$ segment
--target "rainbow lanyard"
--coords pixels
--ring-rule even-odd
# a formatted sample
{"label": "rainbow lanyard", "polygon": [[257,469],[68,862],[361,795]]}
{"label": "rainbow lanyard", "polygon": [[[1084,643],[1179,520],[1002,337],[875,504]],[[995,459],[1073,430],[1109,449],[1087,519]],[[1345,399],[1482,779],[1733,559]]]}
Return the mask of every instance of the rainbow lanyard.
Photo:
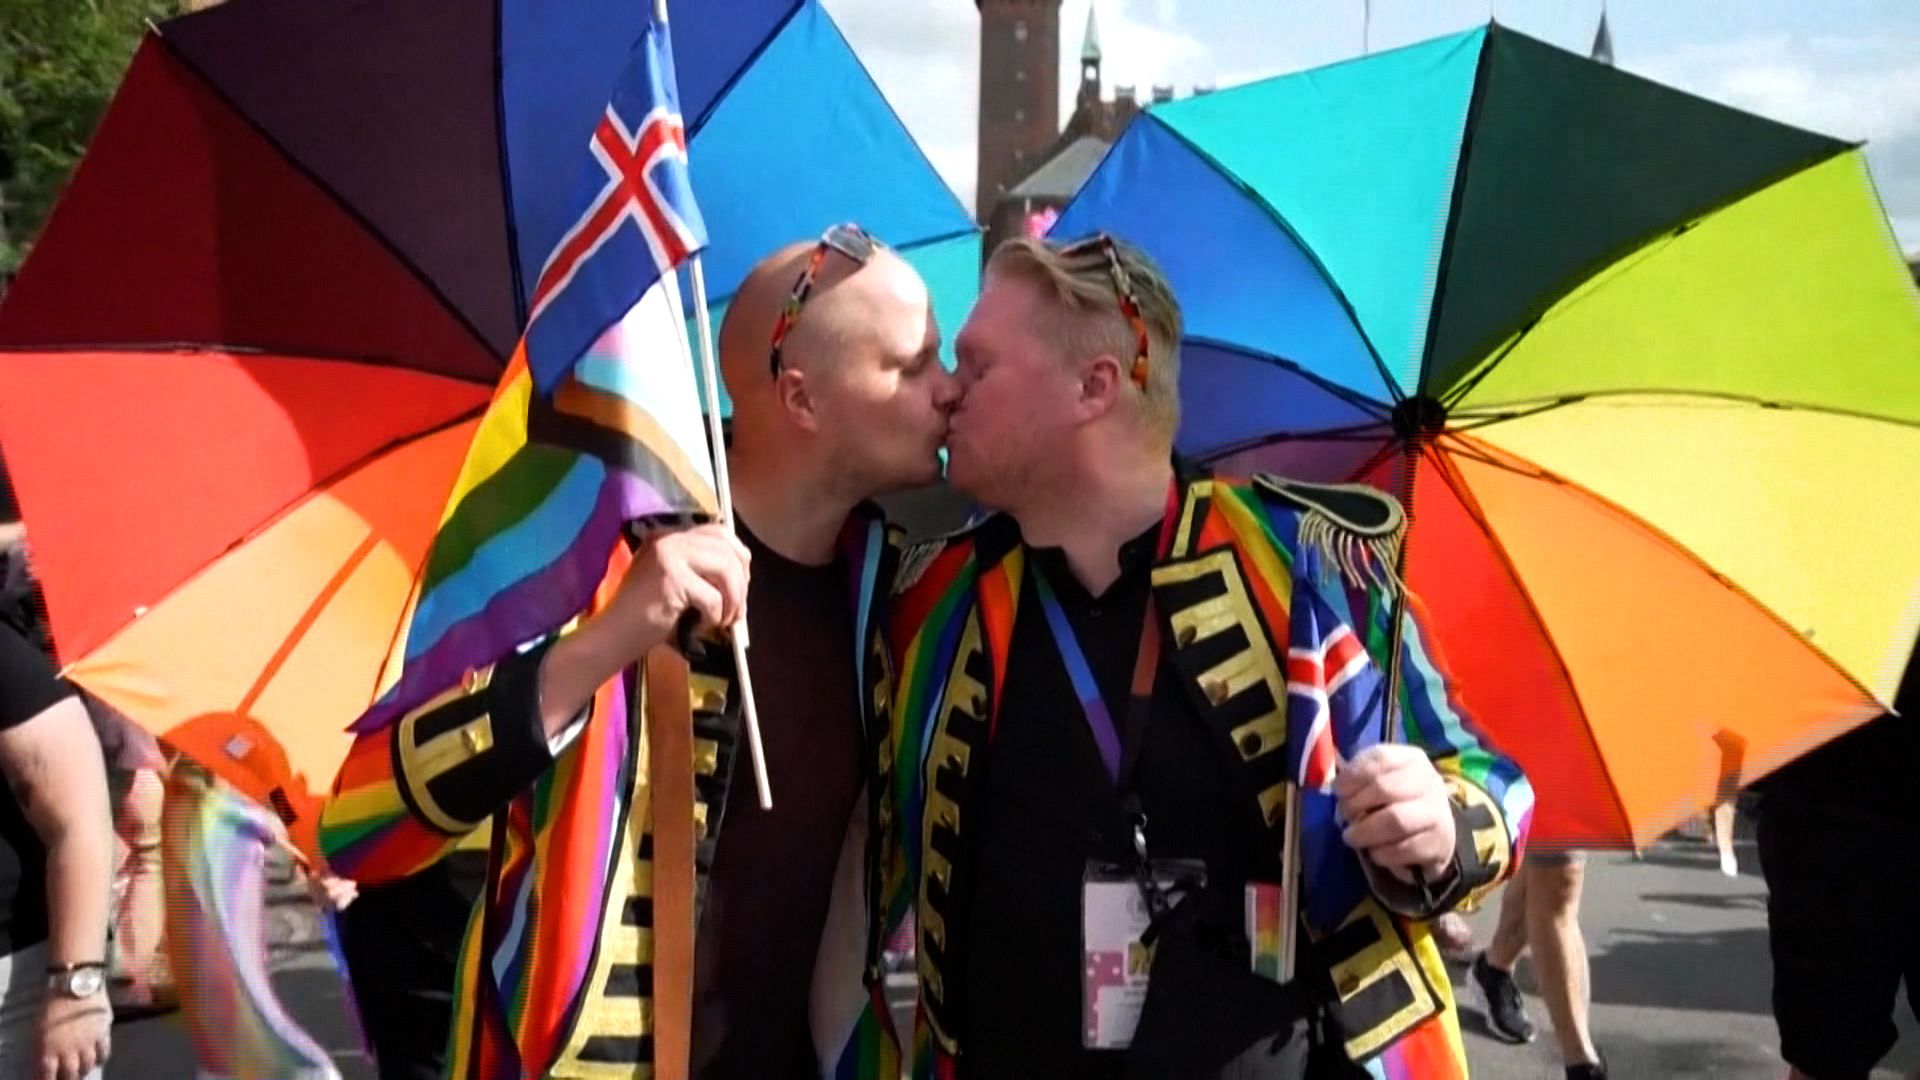
{"label": "rainbow lanyard", "polygon": [[[1107,773],[1118,789],[1124,789],[1137,757],[1149,715],[1153,687],[1159,664],[1161,641],[1156,607],[1149,593],[1140,634],[1139,649],[1133,671],[1124,733],[1117,727],[1085,655],[1051,585],[1035,560],[1029,560],[1037,592],[1050,630]],[[1171,486],[1156,551],[1156,561],[1164,559],[1169,550],[1178,506],[1179,484],[1177,478]]]}

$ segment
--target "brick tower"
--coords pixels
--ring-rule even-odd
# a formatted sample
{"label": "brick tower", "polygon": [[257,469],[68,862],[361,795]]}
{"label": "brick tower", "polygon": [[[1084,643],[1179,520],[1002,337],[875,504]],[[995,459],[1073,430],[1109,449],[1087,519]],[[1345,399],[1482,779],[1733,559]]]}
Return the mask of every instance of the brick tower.
{"label": "brick tower", "polygon": [[1060,0],[977,0],[981,23],[976,219],[988,223],[1006,192],[1030,172],[1059,133]]}

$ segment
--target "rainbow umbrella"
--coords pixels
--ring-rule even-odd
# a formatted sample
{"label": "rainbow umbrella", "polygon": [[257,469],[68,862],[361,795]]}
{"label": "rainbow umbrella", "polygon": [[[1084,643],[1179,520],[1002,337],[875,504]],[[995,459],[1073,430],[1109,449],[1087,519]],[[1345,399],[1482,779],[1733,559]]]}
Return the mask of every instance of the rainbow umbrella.
{"label": "rainbow umbrella", "polygon": [[[423,4],[406,0],[324,4],[233,0],[148,33],[61,201],[0,309],[0,442],[31,534],[59,651],[71,677],[283,816],[310,849],[312,811],[350,745],[345,726],[369,707],[467,448],[521,334],[539,268],[562,234],[583,151],[652,6],[627,0]],[[694,186],[712,240],[705,267],[719,306],[757,255],[843,219],[859,220],[900,248],[930,278],[942,318],[953,323],[971,300],[977,271],[976,230],[814,0],[674,2],[672,23]]]}
{"label": "rainbow umbrella", "polygon": [[1534,836],[1547,844],[1640,844],[1745,783],[1881,710],[1914,639],[1920,527],[1920,324],[1912,285],[1857,146],[1748,115],[1558,49],[1496,24],[1370,57],[1152,108],[1129,128],[1054,228],[1063,237],[1106,228],[1138,242],[1163,263],[1185,308],[1182,449],[1233,470],[1265,469],[1325,481],[1362,480],[1394,491],[1412,512],[1403,569],[1437,631],[1434,638],[1479,722],[1528,770],[1540,800]]}

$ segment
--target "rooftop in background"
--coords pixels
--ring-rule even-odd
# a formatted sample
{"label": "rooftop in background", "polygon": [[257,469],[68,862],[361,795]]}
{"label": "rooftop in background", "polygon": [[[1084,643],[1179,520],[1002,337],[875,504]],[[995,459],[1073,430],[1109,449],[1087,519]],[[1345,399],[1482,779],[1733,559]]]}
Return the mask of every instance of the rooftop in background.
{"label": "rooftop in background", "polygon": [[1083,135],[1068,144],[1008,193],[1014,199],[1063,200],[1071,199],[1108,150],[1110,142],[1092,135]]}

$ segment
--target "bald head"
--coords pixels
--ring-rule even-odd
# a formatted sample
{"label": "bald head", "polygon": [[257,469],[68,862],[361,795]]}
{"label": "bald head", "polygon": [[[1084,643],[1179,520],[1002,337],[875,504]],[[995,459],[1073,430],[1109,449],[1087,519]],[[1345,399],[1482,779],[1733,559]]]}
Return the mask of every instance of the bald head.
{"label": "bald head", "polygon": [[735,292],[719,336],[718,349],[724,378],[734,405],[732,450],[735,457],[767,457],[784,469],[830,476],[856,498],[936,479],[953,384],[939,361],[939,339],[926,286],[912,266],[892,251],[879,248],[864,265],[830,248],[796,321],[782,342],[780,372],[770,370],[770,350],[775,327],[794,287],[817,248],[812,242],[785,246],[756,265]]}
{"label": "bald head", "polygon": [[[887,316],[902,307],[924,310],[928,302],[926,287],[912,267],[888,249],[879,249],[865,265],[857,264],[840,252],[830,249],[813,285],[800,317],[782,344],[782,366],[824,377],[840,354],[872,343],[872,337],[886,333]],[[723,377],[737,413],[744,407],[750,411],[776,397],[776,385],[770,367],[772,338],[777,320],[817,244],[807,240],[785,246],[754,265],[731,300],[717,341]],[[921,329],[916,326],[905,345],[909,353],[918,348]]]}

